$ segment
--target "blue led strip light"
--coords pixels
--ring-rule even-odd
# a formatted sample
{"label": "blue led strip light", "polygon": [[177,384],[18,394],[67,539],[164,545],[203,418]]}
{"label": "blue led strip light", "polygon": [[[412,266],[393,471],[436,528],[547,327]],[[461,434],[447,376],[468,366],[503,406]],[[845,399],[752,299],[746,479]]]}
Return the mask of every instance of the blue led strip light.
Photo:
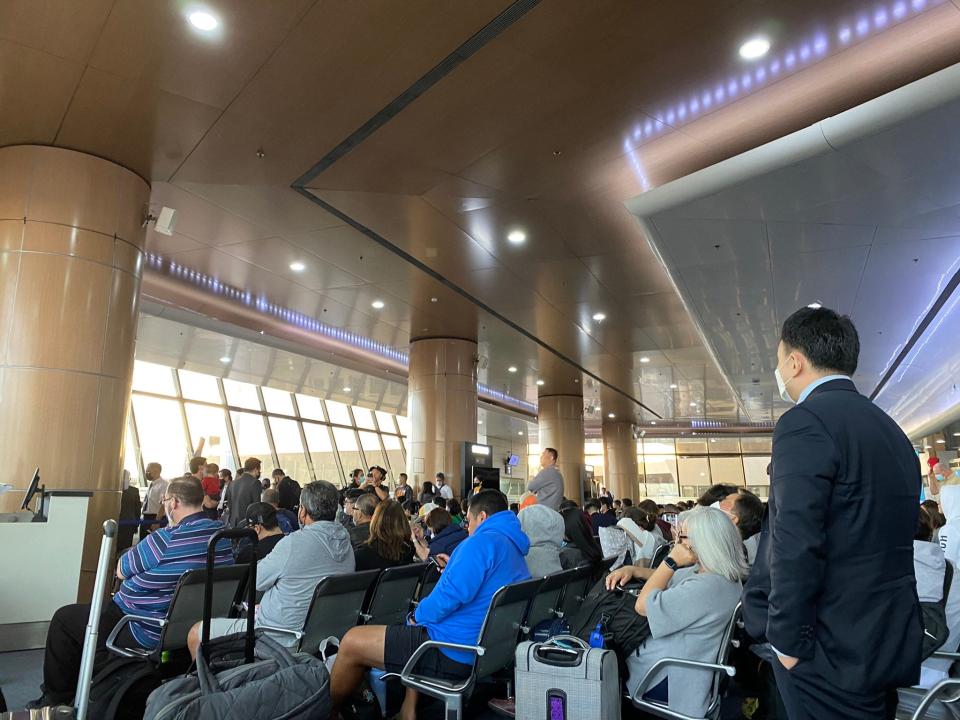
{"label": "blue led strip light", "polygon": [[[145,256],[147,267],[177,280],[189,283],[210,293],[253,309],[262,314],[276,318],[301,330],[305,330],[396,362],[409,367],[409,355],[390,346],[342,329],[331,326],[307,315],[270,302],[267,297],[222,282],[214,277],[167,259],[157,254],[147,252]],[[538,410],[536,405],[479,384],[477,393],[482,397],[534,413]]]}

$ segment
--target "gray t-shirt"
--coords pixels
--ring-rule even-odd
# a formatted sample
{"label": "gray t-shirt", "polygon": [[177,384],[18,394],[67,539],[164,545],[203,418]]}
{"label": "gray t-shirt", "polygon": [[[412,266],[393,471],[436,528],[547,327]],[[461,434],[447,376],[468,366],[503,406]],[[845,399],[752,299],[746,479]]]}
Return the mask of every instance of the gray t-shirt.
{"label": "gray t-shirt", "polygon": [[302,630],[314,591],[318,583],[326,576],[353,572],[355,568],[354,555],[347,530],[338,523],[318,520],[284,537],[266,557],[259,561],[257,568],[257,591],[265,591],[256,615],[256,625],[296,630]]}
{"label": "gray t-shirt", "polygon": [[544,505],[554,510],[558,510],[563,497],[564,484],[562,476],[558,468],[554,465],[542,469],[528,485],[527,490],[537,495],[537,504]]}
{"label": "gray t-shirt", "polygon": [[[742,585],[712,573],[698,572],[692,567],[682,569],[676,573],[665,590],[653,590],[647,600],[647,615],[651,636],[627,660],[629,675],[627,686],[632,695],[647,672],[657,660],[668,657],[707,662],[717,662],[721,640],[742,593]],[[689,668],[674,667],[658,673],[649,687],[653,687],[669,676],[669,706],[671,710],[701,718],[707,707],[707,698],[714,676],[711,671]]]}

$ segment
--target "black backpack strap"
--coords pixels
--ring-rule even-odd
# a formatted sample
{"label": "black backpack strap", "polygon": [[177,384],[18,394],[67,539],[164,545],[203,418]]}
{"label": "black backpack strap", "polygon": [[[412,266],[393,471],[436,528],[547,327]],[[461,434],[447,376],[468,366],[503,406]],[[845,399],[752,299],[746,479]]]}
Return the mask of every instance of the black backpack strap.
{"label": "black backpack strap", "polygon": [[951,587],[954,570],[952,563],[947,559],[945,562],[945,567],[944,580],[942,594],[939,604],[945,609],[949,593]]}

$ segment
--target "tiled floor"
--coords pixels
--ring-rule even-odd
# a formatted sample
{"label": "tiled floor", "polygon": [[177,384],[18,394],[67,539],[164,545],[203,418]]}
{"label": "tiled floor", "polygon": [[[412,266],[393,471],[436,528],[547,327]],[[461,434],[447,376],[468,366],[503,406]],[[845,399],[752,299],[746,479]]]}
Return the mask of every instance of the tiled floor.
{"label": "tiled floor", "polygon": [[42,677],[43,650],[29,650],[13,652],[0,653],[0,684],[8,706],[9,710],[22,709],[25,704],[39,696]]}

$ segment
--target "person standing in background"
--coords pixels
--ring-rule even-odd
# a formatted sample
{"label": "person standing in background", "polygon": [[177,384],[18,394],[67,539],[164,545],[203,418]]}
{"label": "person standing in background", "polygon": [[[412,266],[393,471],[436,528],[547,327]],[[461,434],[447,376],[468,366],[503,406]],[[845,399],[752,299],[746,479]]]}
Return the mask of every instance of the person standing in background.
{"label": "person standing in background", "polygon": [[150,483],[147,490],[141,510],[143,521],[158,521],[148,525],[146,522],[142,522],[139,531],[141,541],[151,532],[160,527],[160,522],[166,517],[162,501],[169,482],[161,477],[161,464],[153,462],[148,464],[145,471],[145,477]]}
{"label": "person standing in background", "polygon": [[453,499],[454,495],[452,488],[447,484],[444,472],[438,472],[435,477],[437,492],[441,498],[446,500]]}
{"label": "person standing in background", "polygon": [[754,567],[744,594],[743,613],[746,630],[754,639],[767,641],[779,692],[790,720],[872,720],[896,717],[897,689],[918,682],[924,632],[913,567],[913,539],[917,528],[921,477],[913,445],[894,421],[855,388],[851,378],[858,365],[859,339],[851,320],[825,308],[806,307],[794,313],[784,322],[777,351],[776,379],[782,400],[795,405],[778,420],[773,437],[771,488]]}
{"label": "person standing in background", "polygon": [[220,499],[217,506],[218,514],[222,515],[229,501],[228,496],[228,490],[233,478],[232,472],[228,468],[224,468],[219,471],[220,489]]}
{"label": "person standing in background", "polygon": [[204,467],[201,483],[204,491],[204,499],[203,504],[204,512],[212,519],[217,519],[219,515],[218,507],[221,495],[219,472],[219,468],[217,464],[213,463],[207,463]]}
{"label": "person standing in background", "polygon": [[534,493],[537,497],[537,503],[559,512],[560,503],[563,499],[563,478],[557,466],[558,453],[556,449],[547,447],[543,450],[540,457],[540,465],[541,469],[535,477],[527,486],[527,491]]}
{"label": "person standing in background", "polygon": [[133,545],[134,530],[140,517],[140,510],[141,504],[138,488],[131,486],[131,476],[129,471],[125,469],[122,477],[123,490],[121,496],[116,546],[116,551],[118,555]]}
{"label": "person standing in background", "polygon": [[260,480],[261,472],[261,462],[258,458],[250,457],[245,460],[243,466],[244,472],[230,485],[230,502],[225,523],[229,527],[234,528],[239,527],[246,517],[246,509],[251,503],[259,502],[264,488]]}

